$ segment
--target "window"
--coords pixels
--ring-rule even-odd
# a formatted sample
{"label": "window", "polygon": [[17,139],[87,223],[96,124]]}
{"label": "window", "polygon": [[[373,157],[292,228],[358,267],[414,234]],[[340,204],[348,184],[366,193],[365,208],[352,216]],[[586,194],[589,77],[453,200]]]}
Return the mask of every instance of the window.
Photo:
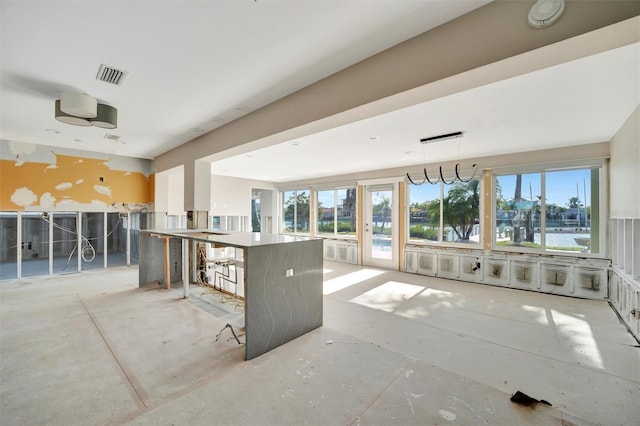
{"label": "window", "polygon": [[523,174],[502,176],[497,177],[496,190],[496,229],[497,246],[514,246],[539,247],[541,238],[541,183],[542,175],[538,173]]}
{"label": "window", "polygon": [[480,208],[480,180],[472,180],[468,182],[456,182],[450,185],[439,183],[435,185],[425,184],[419,186],[409,185],[409,239],[413,241],[452,243],[479,244],[480,230],[479,212]]}
{"label": "window", "polygon": [[282,215],[283,221],[281,227],[283,233],[309,233],[310,209],[310,192],[307,190],[299,190],[297,191],[287,191],[282,193]]}
{"label": "window", "polygon": [[419,186],[409,186],[410,192],[409,225],[410,229],[409,234],[409,238],[413,240],[436,241],[440,241],[440,200],[441,184],[436,185],[424,184]]}
{"label": "window", "polygon": [[356,188],[349,188],[347,189],[325,190],[317,191],[317,233],[323,235],[329,235],[333,236],[342,235],[348,235],[355,236],[356,232]]}
{"label": "window", "polygon": [[515,247],[521,250],[573,253],[600,253],[600,240],[599,211],[601,166],[559,170],[549,170],[532,173],[498,175],[495,179],[495,244],[496,248]]}

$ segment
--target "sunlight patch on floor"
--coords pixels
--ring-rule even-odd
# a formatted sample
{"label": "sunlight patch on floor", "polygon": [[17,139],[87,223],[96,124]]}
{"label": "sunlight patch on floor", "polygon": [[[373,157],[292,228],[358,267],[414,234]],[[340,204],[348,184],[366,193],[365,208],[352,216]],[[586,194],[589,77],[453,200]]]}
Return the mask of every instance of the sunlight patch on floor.
{"label": "sunlight patch on floor", "polygon": [[325,281],[323,287],[323,295],[329,295],[350,286],[367,280],[380,275],[384,273],[384,271],[368,269],[363,269],[338,277]]}
{"label": "sunlight patch on floor", "polygon": [[393,312],[400,304],[413,297],[425,290],[425,287],[399,282],[389,281],[350,300],[351,302],[372,308],[388,312]]}
{"label": "sunlight patch on floor", "polygon": [[547,309],[538,306],[522,305],[523,311],[533,314],[534,319],[536,323],[543,325],[550,325],[549,317],[547,315]]}
{"label": "sunlight patch on floor", "polygon": [[[603,369],[604,366],[600,350],[599,350],[591,328],[587,321],[573,315],[569,315],[555,310],[551,310],[551,314],[556,327],[561,335],[569,340],[570,346],[574,353],[587,359],[589,364],[594,367]],[[586,363],[582,359],[582,364]]]}

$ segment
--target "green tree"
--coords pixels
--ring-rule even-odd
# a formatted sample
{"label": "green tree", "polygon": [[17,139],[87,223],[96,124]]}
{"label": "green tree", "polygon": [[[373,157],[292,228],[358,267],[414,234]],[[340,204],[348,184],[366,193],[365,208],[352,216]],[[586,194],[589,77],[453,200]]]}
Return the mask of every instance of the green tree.
{"label": "green tree", "polygon": [[293,221],[295,216],[295,222],[294,226],[296,230],[308,230],[308,226],[310,210],[310,200],[306,192],[296,192],[286,201],[285,220],[289,221]]}
{"label": "green tree", "polygon": [[355,232],[356,228],[356,188],[351,188],[346,190],[346,196],[343,203],[342,214],[344,216],[348,215],[350,218],[350,228],[349,232]]}
{"label": "green tree", "polygon": [[514,195],[514,202],[516,214],[513,226],[513,240],[515,244],[519,244],[522,240],[521,235],[521,210],[518,206],[522,204],[521,192],[522,182],[522,175],[518,174],[516,177],[516,181]]}
{"label": "green tree", "polygon": [[389,197],[383,197],[378,203],[373,206],[373,216],[382,216],[383,219],[381,228],[380,229],[380,233],[384,233],[384,228],[387,221],[391,214],[391,203]]}
{"label": "green tree", "polygon": [[570,197],[570,198],[567,204],[567,207],[572,208],[581,208],[584,206],[578,197]]}
{"label": "green tree", "polygon": [[[457,182],[453,184],[447,195],[443,200],[442,210],[444,222],[451,227],[457,238],[457,240],[468,241],[473,230],[473,227],[479,217],[480,196],[479,191],[479,180],[473,180],[469,182]],[[439,214],[440,207],[438,203],[431,203],[429,210],[432,218]]]}

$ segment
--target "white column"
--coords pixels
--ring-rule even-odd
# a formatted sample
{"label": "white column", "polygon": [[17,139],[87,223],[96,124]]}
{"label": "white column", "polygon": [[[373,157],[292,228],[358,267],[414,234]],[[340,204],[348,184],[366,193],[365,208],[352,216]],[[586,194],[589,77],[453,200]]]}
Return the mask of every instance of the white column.
{"label": "white column", "polygon": [[81,256],[83,244],[82,237],[82,212],[77,212],[77,217],[76,234],[77,240],[76,244],[77,254],[77,269],[80,273],[82,266],[82,254]]}
{"label": "white column", "polygon": [[103,212],[103,266],[105,270],[107,267],[107,251],[108,247],[107,240],[107,224],[108,214],[107,212]]}
{"label": "white column", "polygon": [[17,243],[16,248],[16,253],[17,257],[16,258],[17,277],[19,280],[22,276],[21,266],[22,264],[22,213],[17,211],[17,234],[16,239]]}
{"label": "white column", "polygon": [[182,275],[184,295],[184,299],[189,299],[189,249],[190,241],[184,238],[181,240],[182,244]]}
{"label": "white column", "polygon": [[49,218],[48,223],[49,227],[48,231],[49,235],[48,255],[49,267],[49,275],[53,275],[53,232],[54,214],[53,212],[49,212],[48,216]]}
{"label": "white column", "polygon": [[129,266],[131,265],[131,251],[130,247],[131,241],[131,214],[129,213],[125,213],[126,215],[127,228],[126,239],[126,265]]}
{"label": "white column", "polygon": [[197,160],[184,165],[184,207],[185,211],[209,211],[211,203],[211,163],[208,161]]}

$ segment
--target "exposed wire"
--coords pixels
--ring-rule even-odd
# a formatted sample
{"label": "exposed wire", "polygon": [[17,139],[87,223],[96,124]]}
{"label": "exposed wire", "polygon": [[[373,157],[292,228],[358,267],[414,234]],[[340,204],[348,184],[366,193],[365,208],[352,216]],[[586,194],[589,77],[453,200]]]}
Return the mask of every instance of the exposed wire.
{"label": "exposed wire", "polygon": [[[90,239],[81,234],[79,234],[81,244],[82,244],[80,252],[81,257],[84,262],[89,263],[93,261],[96,256],[96,252],[95,248],[91,242]],[[48,224],[53,227],[76,236],[78,236],[77,232],[71,229],[59,225],[49,219],[48,212],[43,212],[42,219]],[[70,263],[72,257],[78,247],[78,243],[77,240],[68,258],[67,262],[62,270],[64,271]],[[112,229],[104,238],[109,238],[118,228],[123,219],[119,216],[118,220]],[[95,236],[93,240],[98,239]]]}
{"label": "exposed wire", "polygon": [[[229,328],[234,338],[240,346],[244,344],[240,341],[233,328],[228,322],[220,331],[216,336],[215,341],[217,342],[221,336],[223,332],[226,328]],[[241,336],[243,335],[242,333]]]}
{"label": "exposed wire", "polygon": [[244,309],[245,305],[244,300],[239,297],[234,295],[230,295],[219,290],[210,285],[206,280],[206,245],[199,245],[198,254],[199,255],[198,270],[196,277],[197,284],[207,293],[217,297],[221,303],[233,303],[235,311],[240,311]]}

